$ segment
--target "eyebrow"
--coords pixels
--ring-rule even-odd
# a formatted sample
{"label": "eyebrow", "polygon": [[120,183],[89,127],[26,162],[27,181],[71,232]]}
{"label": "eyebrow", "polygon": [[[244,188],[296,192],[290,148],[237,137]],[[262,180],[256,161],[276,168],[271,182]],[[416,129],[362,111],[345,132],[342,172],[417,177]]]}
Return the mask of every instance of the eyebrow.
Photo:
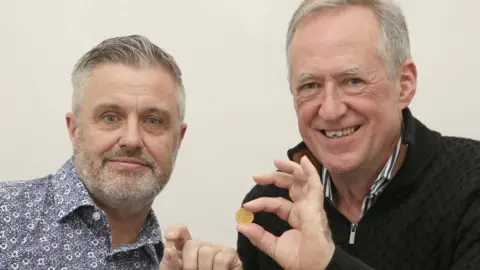
{"label": "eyebrow", "polygon": [[[351,67],[353,68],[349,68],[339,73],[339,75],[336,75],[334,76],[337,77],[340,75],[343,76],[352,76],[360,74],[361,72],[360,68],[356,67]],[[302,73],[297,77],[297,81],[300,83],[304,82],[311,79],[315,77],[314,75],[307,73]]]}
{"label": "eyebrow", "polygon": [[170,112],[164,108],[159,106],[153,105],[141,110],[141,113],[144,114],[157,113],[163,116],[170,117]]}
{"label": "eyebrow", "polygon": [[300,84],[301,83],[305,81],[309,80],[314,77],[313,76],[313,75],[306,73],[302,73],[298,76],[297,80]]}
{"label": "eyebrow", "polygon": [[102,103],[95,104],[93,108],[94,113],[97,113],[101,111],[106,110],[120,111],[123,109],[118,104],[106,102],[100,102]]}
{"label": "eyebrow", "polygon": [[[94,106],[94,112],[98,113],[98,112],[106,110],[120,111],[124,111],[124,109],[119,105],[115,103],[107,102],[100,102]],[[140,112],[142,114],[154,113],[158,113],[165,116],[170,116],[170,112],[161,106],[153,105],[142,109]]]}
{"label": "eyebrow", "polygon": [[350,68],[346,70],[343,72],[341,73],[343,74],[352,76],[350,75],[357,75],[361,73],[360,69],[357,67],[352,67],[354,68]]}

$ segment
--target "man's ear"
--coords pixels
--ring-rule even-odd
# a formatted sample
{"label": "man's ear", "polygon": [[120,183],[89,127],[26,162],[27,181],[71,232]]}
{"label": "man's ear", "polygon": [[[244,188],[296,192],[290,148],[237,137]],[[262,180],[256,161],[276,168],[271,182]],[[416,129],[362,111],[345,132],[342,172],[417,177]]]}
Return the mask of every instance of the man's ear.
{"label": "man's ear", "polygon": [[73,147],[75,144],[76,134],[77,128],[78,124],[77,126],[78,121],[74,113],[70,112],[68,112],[65,117],[66,121],[67,128],[72,145]]}
{"label": "man's ear", "polygon": [[416,92],[417,84],[417,71],[415,63],[410,59],[405,61],[402,67],[399,83],[400,88],[399,97],[399,106],[401,110],[409,106]]}
{"label": "man's ear", "polygon": [[180,147],[181,144],[183,140],[187,129],[187,125],[186,123],[182,123],[180,127],[180,138],[178,147]]}

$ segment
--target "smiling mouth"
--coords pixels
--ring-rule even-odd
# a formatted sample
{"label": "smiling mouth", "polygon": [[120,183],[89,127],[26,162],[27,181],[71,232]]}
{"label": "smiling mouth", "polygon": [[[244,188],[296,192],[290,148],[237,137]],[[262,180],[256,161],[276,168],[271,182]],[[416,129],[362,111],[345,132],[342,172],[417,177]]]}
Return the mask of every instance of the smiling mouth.
{"label": "smiling mouth", "polygon": [[355,126],[339,130],[320,130],[320,132],[324,135],[329,138],[342,138],[351,135],[357,131],[361,126],[362,125],[359,125]]}

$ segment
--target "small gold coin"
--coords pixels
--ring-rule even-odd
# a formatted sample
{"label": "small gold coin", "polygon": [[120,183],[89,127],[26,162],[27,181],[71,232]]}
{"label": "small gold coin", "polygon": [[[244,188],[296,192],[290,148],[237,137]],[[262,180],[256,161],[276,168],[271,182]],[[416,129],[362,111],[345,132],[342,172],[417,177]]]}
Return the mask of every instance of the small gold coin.
{"label": "small gold coin", "polygon": [[238,224],[242,225],[246,225],[252,223],[254,219],[254,214],[250,211],[244,208],[240,208],[236,213],[236,220]]}

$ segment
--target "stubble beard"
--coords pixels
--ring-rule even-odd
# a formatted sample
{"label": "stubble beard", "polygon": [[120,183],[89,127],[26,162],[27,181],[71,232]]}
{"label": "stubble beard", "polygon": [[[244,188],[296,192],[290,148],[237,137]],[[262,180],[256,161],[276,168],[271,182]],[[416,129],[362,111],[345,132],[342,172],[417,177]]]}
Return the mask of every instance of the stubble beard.
{"label": "stubble beard", "polygon": [[[78,136],[75,143],[74,150],[74,157],[76,169],[79,177],[94,200],[103,206],[126,213],[136,213],[152,203],[156,196],[161,192],[168,182],[173,168],[174,157],[167,159],[171,161],[170,164],[166,164],[164,171],[160,169],[150,156],[146,155],[140,150],[130,149],[110,150],[104,153],[98,161],[88,152],[82,131],[78,129]],[[108,166],[108,159],[114,157],[127,157],[125,156],[138,158],[149,165],[139,171],[121,171],[113,169]]]}

